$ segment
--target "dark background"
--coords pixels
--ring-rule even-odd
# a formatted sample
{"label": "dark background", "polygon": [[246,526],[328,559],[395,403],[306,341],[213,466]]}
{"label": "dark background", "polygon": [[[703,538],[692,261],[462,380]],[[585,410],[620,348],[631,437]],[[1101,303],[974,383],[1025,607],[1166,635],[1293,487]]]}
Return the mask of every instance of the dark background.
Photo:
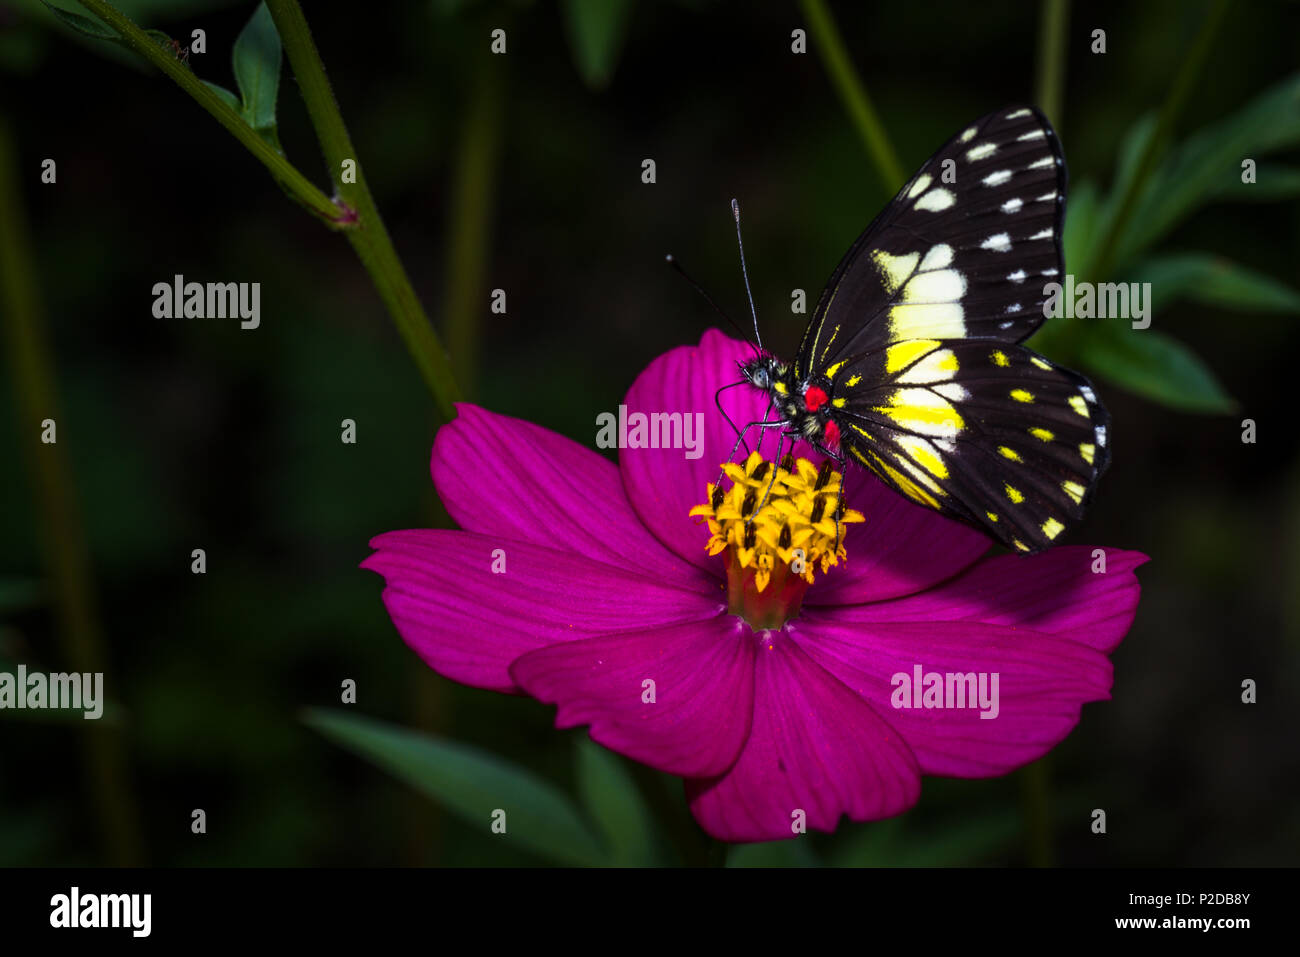
{"label": "dark background", "polygon": [[[458,686],[434,676],[399,639],[380,602],[381,579],[356,567],[374,534],[439,520],[427,468],[437,410],[349,245],[288,201],[260,165],[167,79],[55,26],[37,4],[0,4],[0,110],[11,127],[62,407],[58,425],[89,539],[117,731],[125,745],[139,860],[179,865],[540,864],[540,859],[464,824],[301,724],[304,706],[336,706],[342,679],[358,681],[358,711],[486,748],[571,789],[577,731],[554,732],[550,707]],[[439,328],[444,322],[457,153],[475,112],[500,104],[499,139],[473,160],[491,171],[486,272],[474,297],[479,353],[455,356],[478,402],[592,443],[595,413],[616,408],[632,378],[655,356],[717,324],[706,304],[662,264],[669,250],[738,319],[746,315],[728,199],[740,198],[754,295],[769,346],[789,356],[807,318],[789,314],[791,288],[815,295],[844,249],[888,199],[817,56],[790,54],[790,29],[805,24],[795,4],[638,3],[620,59],[605,90],[584,84],[552,5],[306,4],[306,12],[373,192],[416,287]],[[1078,541],[1149,553],[1137,622],[1115,654],[1114,701],[1086,706],[1079,728],[1036,770],[989,781],[926,780],[920,805],[903,818],[812,838],[818,860],[899,864],[1294,865],[1300,834],[1294,692],[1300,648],[1300,467],[1295,448],[1296,316],[1159,304],[1152,324],[1193,346],[1240,405],[1239,415],[1188,415],[1098,382],[1114,420],[1114,462]],[[908,173],[967,121],[1005,103],[1032,99],[1039,7],[1032,3],[834,5],[846,43]],[[1070,22],[1061,136],[1073,179],[1109,186],[1122,134],[1143,114],[1159,109],[1204,14],[1204,4],[1076,3]],[[0,864],[107,864],[79,722],[0,712]],[[0,610],[0,661],[63,670],[22,447],[12,388],[0,393],[0,579],[38,583],[27,599]],[[1296,4],[1233,4],[1176,133],[1219,119],[1297,69],[1300,9]],[[1296,286],[1300,219],[1295,201],[1206,207],[1171,235],[1167,248],[1211,250]],[[154,320],[151,286],[178,273],[197,281],[261,281],[262,328],[241,332],[236,321]],[[148,7],[141,19],[178,37],[206,28],[209,52],[190,60],[199,76],[232,87],[228,50],[253,5],[186,2]],[[679,781],[628,764],[658,815],[665,860],[706,861],[712,852],[684,808]],[[279,100],[280,136],[290,159],[322,185],[327,177],[287,64]],[[1033,850],[1027,819],[1048,815],[1051,847]],[[488,30],[508,28],[509,54],[489,56]],[[508,314],[488,313],[488,290],[507,290]],[[57,158],[58,185],[39,184],[42,158]],[[358,444],[339,443],[340,419],[358,421]],[[190,575],[190,550],[207,549],[207,575]],[[1258,444],[1241,443],[1241,417],[1257,419]],[[1088,831],[1094,807],[1107,809],[1108,835]],[[1107,29],[1108,53],[1088,52],[1093,27]],[[1245,677],[1259,681],[1259,704],[1239,702]],[[190,834],[190,811],[207,811],[208,834]],[[640,183],[644,157],[656,159],[658,183]]]}

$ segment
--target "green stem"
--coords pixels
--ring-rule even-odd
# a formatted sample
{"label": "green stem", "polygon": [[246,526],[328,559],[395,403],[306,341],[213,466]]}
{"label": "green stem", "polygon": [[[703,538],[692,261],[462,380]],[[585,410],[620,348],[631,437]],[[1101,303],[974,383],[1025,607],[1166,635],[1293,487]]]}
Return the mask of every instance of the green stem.
{"label": "green stem", "polygon": [[849,57],[834,19],[824,0],[799,0],[816,47],[829,74],[888,191],[895,192],[905,182],[905,174],[885,130]]}
{"label": "green stem", "polygon": [[258,159],[295,199],[333,228],[346,230],[351,224],[345,212],[309,180],[280,153],[259,136],[240,114],[226,103],[194,74],[191,69],[147,34],[128,17],[106,0],[77,0],[85,7],[114,29],[138,53],[172,79]]}
{"label": "green stem", "polygon": [[[356,227],[346,233],[364,267],[368,271],[446,420],[455,416],[454,403],[461,399],[449,358],[416,295],[375,204],[332,91],[323,64],[297,0],[266,0],[319,140],[339,198],[356,213]],[[355,182],[343,182],[342,171],[345,159],[356,162]]]}
{"label": "green stem", "polygon": [[1100,251],[1089,273],[1098,280],[1106,280],[1115,266],[1119,251],[1118,244],[1136,207],[1137,200],[1172,134],[1177,119],[1205,62],[1228,7],[1228,0],[1215,0],[1190,51],[1184,60],[1159,116],[1155,131],[1148,141],[1126,190],[1099,246]]}
{"label": "green stem", "polygon": [[1051,123],[1059,137],[1062,125],[1064,78],[1067,55],[1066,37],[1069,18],[1069,0],[1044,0],[1039,32],[1037,65],[1035,89],[1037,105]]}
{"label": "green stem", "polygon": [[461,385],[472,395],[479,367],[482,322],[487,308],[486,272],[497,166],[505,99],[505,85],[500,58],[483,58],[465,117],[456,156],[448,224],[448,253],[445,265],[443,312],[449,350],[459,368]]}
{"label": "green stem", "polygon": [[1020,779],[1026,834],[1026,851],[1029,865],[1035,867],[1050,867],[1053,863],[1053,855],[1050,816],[1050,779],[1047,756],[1022,769]]}
{"label": "green stem", "polygon": [[[61,657],[75,672],[103,673],[107,656],[99,618],[88,547],[63,442],[42,443],[39,437],[44,419],[51,419],[67,440],[69,423],[59,415],[53,360],[46,339],[29,234],[19,186],[19,176],[7,123],[0,117],[0,239],[0,324],[16,399],[19,431],[29,465],[55,610]],[[84,743],[90,799],[105,841],[107,860],[118,866],[138,865],[143,856],[124,746],[118,730],[94,721],[86,723]]]}

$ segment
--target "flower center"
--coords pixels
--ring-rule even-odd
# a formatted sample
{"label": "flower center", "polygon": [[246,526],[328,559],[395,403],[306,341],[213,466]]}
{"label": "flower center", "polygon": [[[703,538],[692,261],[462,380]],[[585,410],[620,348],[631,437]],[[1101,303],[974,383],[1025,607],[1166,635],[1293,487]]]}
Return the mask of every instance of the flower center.
{"label": "flower center", "polygon": [[712,483],[707,486],[708,501],[691,509],[690,515],[705,518],[711,535],[706,547],[711,556],[725,552],[730,612],[744,618],[756,632],[778,628],[798,613],[808,585],[814,581],[814,565],[824,574],[846,556],[844,537],[846,523],[864,522],[863,514],[845,507],[841,498],[842,477],[826,460],[819,469],[808,460],[787,455],[777,466],[754,451],[742,466],[731,462],[723,466],[723,473],[731,482],[729,489]]}

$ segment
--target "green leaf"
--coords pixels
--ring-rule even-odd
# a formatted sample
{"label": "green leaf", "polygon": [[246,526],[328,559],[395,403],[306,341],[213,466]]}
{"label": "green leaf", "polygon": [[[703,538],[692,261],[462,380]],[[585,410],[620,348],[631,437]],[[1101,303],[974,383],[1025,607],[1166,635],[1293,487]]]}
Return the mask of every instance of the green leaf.
{"label": "green leaf", "polygon": [[994,810],[966,819],[930,826],[922,832],[907,829],[895,819],[870,823],[837,845],[832,857],[832,865],[842,867],[946,867],[978,864],[1016,843],[1023,833],[1023,823],[1020,813],[1014,810]]}
{"label": "green leaf", "polygon": [[1180,341],[1153,329],[1133,330],[1126,321],[1093,320],[1088,335],[1084,337],[1079,352],[1082,363],[1101,377],[1136,394],[1168,406],[1185,411],[1211,413],[1227,413],[1236,409],[1236,403],[1223,389],[1205,363]]}
{"label": "green leaf", "polygon": [[[61,21],[72,29],[84,35],[97,39],[106,40],[120,45],[127,49],[131,49],[130,44],[111,27],[99,20],[86,17],[55,6],[46,0],[40,0]],[[164,48],[175,50],[176,46],[171,37],[161,30],[148,29],[143,32]]]}
{"label": "green leaf", "polygon": [[604,88],[611,78],[626,35],[632,7],[632,0],[567,0],[562,4],[566,30],[577,68],[588,86],[594,89]]}
{"label": "green leaf", "polygon": [[[519,842],[549,860],[570,865],[601,866],[609,861],[569,798],[552,785],[513,764],[475,748],[397,727],[383,722],[330,710],[310,709],[304,717],[304,722],[337,744],[391,772],[483,832],[485,840],[495,837]],[[506,835],[493,835],[490,829],[495,809],[506,811]]]}
{"label": "green leaf", "polygon": [[1120,237],[1117,264],[1123,264],[1163,236],[1190,213],[1231,182],[1240,182],[1241,161],[1300,144],[1300,74],[1296,74],[1252,100],[1248,105],[1232,115],[1201,130],[1173,149],[1141,192],[1124,235]]}
{"label": "green leaf", "polygon": [[1207,197],[1211,200],[1239,202],[1271,202],[1300,196],[1300,170],[1289,166],[1259,163],[1256,168],[1256,183],[1243,183],[1239,178],[1225,177],[1216,183]]}
{"label": "green leaf", "polygon": [[242,107],[239,99],[237,95],[231,91],[217,84],[206,81],[201,81],[221,99],[236,112],[242,112]]}
{"label": "green leaf", "polygon": [[654,866],[657,862],[654,846],[651,815],[638,788],[619,758],[584,735],[578,741],[578,785],[587,811],[600,830],[611,853],[610,863],[615,866]]}
{"label": "green leaf", "polygon": [[820,863],[806,837],[797,837],[792,839],[759,843],[733,845],[727,853],[726,866],[730,868],[767,867],[817,867]]}
{"label": "green leaf", "polygon": [[[1101,251],[1097,246],[1109,233],[1113,221],[1118,212],[1119,202],[1129,187],[1136,173],[1141,157],[1154,133],[1156,122],[1154,113],[1143,116],[1130,127],[1120,144],[1114,180],[1106,197],[1098,202],[1094,221],[1086,243],[1080,246],[1080,258],[1073,261],[1067,258],[1066,262],[1077,276],[1090,279],[1092,266]],[[1072,194],[1067,207],[1067,234],[1071,206],[1077,201]]]}
{"label": "green leaf", "polygon": [[1098,238],[1097,233],[1099,209],[1098,189],[1092,181],[1084,181],[1072,189],[1068,200],[1063,235],[1063,252],[1066,265],[1075,275],[1085,276],[1086,262],[1094,253],[1093,247]]}
{"label": "green leaf", "polygon": [[65,25],[78,32],[96,39],[102,39],[121,43],[122,39],[115,31],[101,21],[68,11],[54,5],[46,0],[40,1]]}
{"label": "green leaf", "polygon": [[265,3],[261,3],[235,41],[232,59],[233,70],[242,100],[242,112],[246,121],[265,137],[276,129],[275,112],[281,66],[281,42],[273,20]]}
{"label": "green leaf", "polygon": [[1148,258],[1133,269],[1130,281],[1151,282],[1153,297],[1161,311],[1179,299],[1188,299],[1202,304],[1234,309],[1261,312],[1300,312],[1300,292],[1269,276],[1209,253],[1187,253]]}

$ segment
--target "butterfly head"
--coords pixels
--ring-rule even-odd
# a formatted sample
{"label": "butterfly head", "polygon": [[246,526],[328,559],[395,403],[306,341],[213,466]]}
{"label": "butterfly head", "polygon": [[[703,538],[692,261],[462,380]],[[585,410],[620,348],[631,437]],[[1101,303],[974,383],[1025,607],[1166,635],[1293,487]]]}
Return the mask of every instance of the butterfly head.
{"label": "butterfly head", "polygon": [[774,393],[777,382],[784,384],[784,379],[788,370],[786,365],[774,356],[762,354],[746,362],[739,364],[740,373],[744,380],[755,387],[769,393]]}
{"label": "butterfly head", "polygon": [[739,366],[742,377],[748,384],[767,393],[787,427],[787,434],[797,435],[811,443],[837,449],[839,442],[839,428],[829,415],[830,403],[828,393],[819,385],[795,382],[791,367],[772,355],[760,355]]}

